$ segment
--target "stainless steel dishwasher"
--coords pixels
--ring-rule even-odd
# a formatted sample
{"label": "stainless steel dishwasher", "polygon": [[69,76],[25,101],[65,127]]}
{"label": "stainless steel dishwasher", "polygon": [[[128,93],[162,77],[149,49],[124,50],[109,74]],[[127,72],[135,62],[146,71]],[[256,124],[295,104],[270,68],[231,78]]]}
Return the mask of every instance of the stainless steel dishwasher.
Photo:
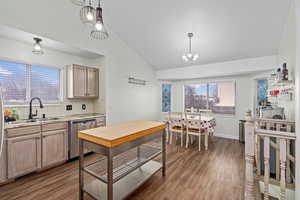
{"label": "stainless steel dishwasher", "polygon": [[[69,159],[71,159],[75,158],[79,156],[79,145],[77,133],[81,130],[89,129],[94,128],[97,126],[95,117],[90,119],[85,119],[79,120],[69,121]],[[86,149],[85,153],[89,152]]]}

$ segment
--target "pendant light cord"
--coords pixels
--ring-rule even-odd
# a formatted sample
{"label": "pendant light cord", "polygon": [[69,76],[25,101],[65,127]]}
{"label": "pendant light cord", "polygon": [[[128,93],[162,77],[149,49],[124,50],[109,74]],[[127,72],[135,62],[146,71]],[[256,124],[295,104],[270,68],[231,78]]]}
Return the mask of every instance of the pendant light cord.
{"label": "pendant light cord", "polygon": [[189,53],[191,53],[191,47],[192,49],[191,44],[192,46],[191,41],[191,37],[189,37]]}

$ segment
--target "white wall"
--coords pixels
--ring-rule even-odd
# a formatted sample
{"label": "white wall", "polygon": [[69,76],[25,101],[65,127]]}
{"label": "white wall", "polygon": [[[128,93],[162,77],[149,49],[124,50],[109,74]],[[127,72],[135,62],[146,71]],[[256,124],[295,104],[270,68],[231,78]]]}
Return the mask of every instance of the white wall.
{"label": "white wall", "polygon": [[254,73],[252,72],[264,71],[274,69],[277,65],[277,56],[269,56],[254,58],[237,60],[219,63],[208,64],[204,65],[198,65],[173,69],[159,70],[156,71],[157,77],[158,79],[163,80],[190,79],[203,78],[211,77],[226,76]]}
{"label": "white wall", "polygon": [[[105,76],[106,110],[108,123],[118,122],[133,119],[157,119],[159,116],[159,92],[157,81],[152,67],[147,63],[115,35],[112,30],[108,28],[110,36],[108,40],[100,41],[89,38],[90,28],[81,23],[78,15],[80,7],[75,6],[69,1],[54,0],[48,1],[41,1],[29,0],[25,1],[11,0],[2,3],[0,9],[0,24],[9,26],[65,43],[65,44],[98,53],[105,56]],[[147,86],[128,85],[127,79],[131,74],[137,78],[148,80]],[[17,12],[10,12],[13,10],[17,10]],[[135,35],[134,30],[127,30],[132,31]]]}
{"label": "white wall", "polygon": [[[96,111],[101,112],[105,112],[105,106],[103,101],[87,100],[70,100],[66,98],[66,79],[65,66],[73,63],[91,66],[101,66],[101,60],[104,60],[100,56],[96,60],[83,57],[76,56],[58,51],[44,48],[45,54],[43,55],[36,55],[32,53],[32,45],[31,45],[18,41],[1,37],[0,38],[0,60],[4,60],[32,64],[37,64],[47,66],[57,67],[62,69],[63,85],[63,102],[59,104],[53,105],[46,105],[42,110],[38,108],[40,118],[44,113],[47,116],[61,116],[74,114],[89,113],[94,112],[95,107],[100,108]],[[20,118],[28,118],[28,105],[24,106],[10,107],[11,108],[17,109],[20,116]],[[73,107],[72,111],[66,111],[65,106],[70,103]],[[101,71],[104,66],[100,67],[100,81],[101,85],[104,81],[101,78],[103,75]],[[83,111],[81,108],[81,104],[86,104],[87,109]],[[99,98],[101,99],[105,98],[104,94],[100,93],[101,97]]]}
{"label": "white wall", "polygon": [[171,98],[172,106],[172,111],[184,111],[184,96],[183,86],[186,84],[195,84],[203,82],[226,81],[226,80],[231,81],[236,81],[236,111],[235,115],[229,115],[215,114],[217,124],[215,132],[215,136],[234,139],[238,139],[239,133],[238,128],[239,120],[244,119],[245,112],[249,109],[253,108],[255,88],[256,84],[255,83],[255,79],[260,77],[264,77],[266,75],[263,73],[255,73],[253,74],[243,75],[223,77],[208,78],[196,79],[192,80],[176,81],[172,82],[172,100]]}
{"label": "white wall", "polygon": [[[295,4],[296,22],[296,52],[295,77],[295,83],[296,87],[295,94],[295,106],[296,104],[295,110],[297,110],[295,120],[296,118],[296,136],[297,134],[296,143],[296,160],[299,161],[300,159],[300,139],[299,135],[300,131],[300,84],[300,1],[295,0]],[[300,199],[300,167],[298,166],[297,165],[295,178],[296,180],[296,192],[295,199]]]}
{"label": "white wall", "polygon": [[[296,60],[296,24],[295,3],[293,2],[292,1],[291,5],[286,22],[286,23],[283,30],[282,35],[279,46],[278,55],[278,67],[282,67],[282,65],[285,61],[287,63],[289,71],[289,78],[290,80],[294,80],[294,75]],[[295,96],[293,96],[292,101],[286,101],[285,99],[281,100],[278,101],[278,105],[285,108],[286,115],[287,119],[291,120],[295,120]]]}
{"label": "white wall", "polygon": [[293,80],[294,78],[294,71],[296,60],[296,19],[295,8],[295,4],[296,3],[292,2],[285,25],[283,30],[282,35],[279,46],[278,55],[278,65],[282,67],[282,63],[286,62],[288,66],[289,72],[289,78]]}

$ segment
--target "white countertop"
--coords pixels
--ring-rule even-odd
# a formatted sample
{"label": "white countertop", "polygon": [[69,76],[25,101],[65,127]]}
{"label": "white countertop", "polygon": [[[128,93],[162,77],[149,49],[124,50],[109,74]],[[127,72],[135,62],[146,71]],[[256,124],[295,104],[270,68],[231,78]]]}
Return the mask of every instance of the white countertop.
{"label": "white countertop", "polygon": [[79,114],[62,116],[54,117],[59,119],[48,120],[46,121],[27,122],[22,122],[22,120],[21,119],[19,124],[18,121],[11,123],[5,123],[4,126],[5,129],[22,127],[38,125],[51,123],[64,122],[72,121],[77,120],[87,119],[92,118],[105,117],[105,114],[101,113],[89,113],[85,114]]}

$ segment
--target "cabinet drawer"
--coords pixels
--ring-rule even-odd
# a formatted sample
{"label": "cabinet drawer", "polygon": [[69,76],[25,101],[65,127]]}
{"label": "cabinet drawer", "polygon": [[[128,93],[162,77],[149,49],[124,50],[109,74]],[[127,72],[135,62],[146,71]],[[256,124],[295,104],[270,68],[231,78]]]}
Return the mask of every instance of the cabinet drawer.
{"label": "cabinet drawer", "polygon": [[63,129],[67,129],[67,122],[56,122],[58,123],[53,123],[43,124],[42,126],[42,130],[43,132],[48,131]]}
{"label": "cabinet drawer", "polygon": [[32,134],[39,133],[41,132],[41,128],[40,125],[32,125],[34,126],[22,127],[16,128],[6,129],[7,136],[8,138],[20,136]]}

